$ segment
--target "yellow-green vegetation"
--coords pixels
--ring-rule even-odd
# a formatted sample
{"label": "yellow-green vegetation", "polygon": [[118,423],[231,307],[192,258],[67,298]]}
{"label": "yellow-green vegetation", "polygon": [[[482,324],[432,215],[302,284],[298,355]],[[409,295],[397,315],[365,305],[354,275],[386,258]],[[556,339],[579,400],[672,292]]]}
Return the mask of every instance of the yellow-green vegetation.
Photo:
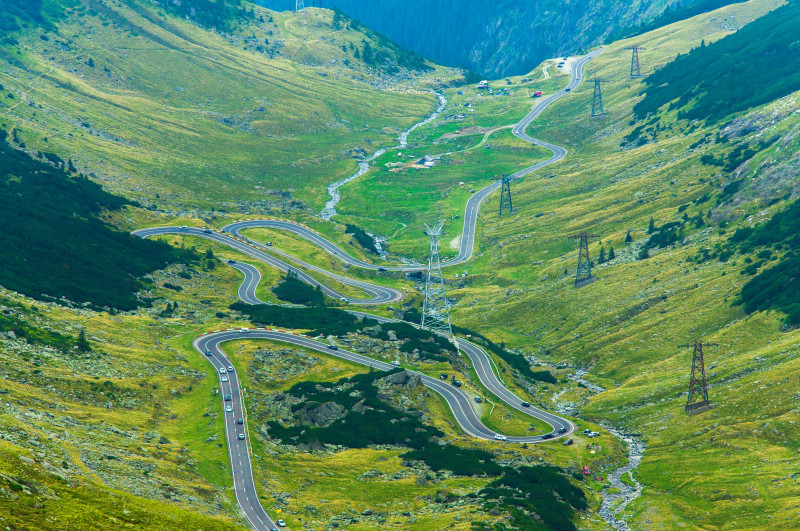
{"label": "yellow-green vegetation", "polygon": [[[454,322],[553,363],[591,368],[592,381],[610,389],[593,398],[579,388],[557,397],[553,389],[542,397],[583,405],[581,414],[642,435],[648,446],[636,476],[646,486],[643,494],[626,509],[631,527],[679,528],[686,525],[738,529],[795,528],[796,511],[790,507],[798,492],[790,478],[799,446],[794,407],[797,376],[797,331],[781,329],[786,315],[778,312],[747,315],[735,303],[749,274],[739,274],[751,262],[767,268],[784,254],[780,249],[763,258],[748,254],[709,258],[740,227],[759,224],[786,207],[780,181],[774,186],[758,179],[758,169],[783,164],[799,151],[796,139],[798,93],[729,122],[722,141],[715,140],[719,128],[676,120],[677,109],[638,123],[631,112],[643,85],[628,77],[631,44],[641,44],[643,68],[650,70],[695,47],[722,38],[729,32],[718,21],[735,15],[741,25],[781,3],[752,0],[611,45],[587,66],[586,79],[596,76],[610,80],[603,86],[607,115],[590,119],[592,85],[585,83],[542,115],[532,128],[534,136],[568,147],[571,156],[514,186],[517,216],[497,218],[498,196],[486,202],[479,226],[479,256],[465,267],[471,274],[448,293],[459,301],[451,310]],[[705,354],[714,409],[690,418],[683,413],[691,353],[677,347],[701,338],[721,345]],[[598,235],[606,256],[613,245],[616,259],[595,267],[596,282],[578,289],[573,286],[577,253],[569,237],[583,230]],[[682,227],[678,240],[650,247],[647,258],[642,257],[651,217],[657,229],[674,222]],[[733,171],[700,161],[704,155],[725,158],[740,144],[756,150],[750,161],[739,159]],[[737,190],[724,191],[728,183],[755,174]],[[589,249],[596,261],[601,248],[596,239]],[[776,137],[774,146],[760,141]]]}
{"label": "yellow-green vegetation", "polygon": [[[394,524],[415,529],[468,529],[471,521],[502,521],[503,517],[493,517],[467,498],[453,505],[453,501],[486,487],[492,477],[454,476],[446,471],[435,472],[403,463],[400,456],[405,450],[383,446],[361,449],[310,449],[285,444],[264,436],[269,432],[264,423],[275,419],[263,414],[275,405],[274,397],[279,394],[281,403],[289,399],[284,393],[294,385],[303,382],[334,382],[367,372],[364,367],[318,352],[311,352],[278,342],[259,340],[244,340],[227,343],[224,348],[233,359],[247,392],[249,434],[255,456],[257,484],[264,486],[262,500],[269,511],[281,510],[280,516],[291,525],[319,526],[334,521],[355,529],[372,529]],[[506,461],[520,465],[554,459],[550,452],[537,447],[516,447],[509,449],[465,436],[455,422],[446,403],[435,394],[417,387],[401,391],[405,398],[423,407],[425,421],[444,432],[447,440],[460,447],[487,450]],[[604,461],[619,461],[620,449],[612,439],[599,441],[607,447],[593,455],[580,445],[582,437],[575,446],[553,448],[557,462],[567,463],[577,471],[579,463],[594,466]],[[593,494],[590,503],[598,503]]]}
{"label": "yellow-green vegetation", "polygon": [[330,10],[311,10],[304,18],[254,7],[255,17],[238,20],[228,31],[212,31],[168,14],[151,2],[132,2],[43,0],[46,4],[66,7],[55,24],[48,28],[33,26],[12,33],[0,46],[0,82],[9,96],[0,103],[0,118],[27,148],[71,158],[78,170],[96,177],[113,190],[152,206],[178,210],[189,206],[213,209],[281,208],[297,199],[319,210],[326,196],[325,184],[355,172],[354,158],[395,142],[397,134],[429,113],[435,105],[432,96],[419,91],[438,78],[452,78],[461,74],[443,68],[421,76],[387,75],[355,59],[352,43],[383,44],[374,34],[348,26],[334,26]]}
{"label": "yellow-green vegetation", "polygon": [[[337,210],[341,215],[336,221],[351,222],[373,233],[389,237],[387,248],[391,254],[423,259],[428,243],[422,234],[425,224],[437,219],[446,219],[447,238],[442,245],[443,255],[455,254],[458,247],[465,204],[471,194],[503,175],[518,171],[548,157],[550,152],[514,137],[508,128],[488,133],[492,125],[507,125],[519,119],[524,112],[515,116],[509,112],[514,108],[518,111],[530,100],[528,88],[515,88],[507,95],[486,96],[472,87],[462,87],[463,96],[454,96],[456,89],[446,91],[447,96],[452,98],[441,118],[414,131],[409,149],[389,151],[374,161],[370,172],[342,188],[343,200]],[[416,164],[425,154],[439,158],[431,169]],[[453,113],[466,116],[456,122],[447,119]],[[541,84],[551,86],[552,81]]]}

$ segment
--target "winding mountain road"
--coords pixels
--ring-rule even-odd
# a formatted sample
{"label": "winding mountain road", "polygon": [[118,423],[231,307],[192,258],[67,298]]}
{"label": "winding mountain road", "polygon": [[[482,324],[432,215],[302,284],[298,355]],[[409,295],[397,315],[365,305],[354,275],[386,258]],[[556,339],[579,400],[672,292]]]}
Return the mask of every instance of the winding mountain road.
{"label": "winding mountain road", "polygon": [[[331,355],[379,370],[388,371],[397,368],[391,364],[342,349],[333,350],[326,344],[298,333],[262,328],[244,328],[216,331],[198,337],[192,345],[215,367],[220,381],[221,398],[236,499],[252,527],[259,531],[270,531],[278,527],[260,503],[252,472],[246,416],[239,381],[233,365],[221,346],[226,342],[244,339],[262,339],[282,342]],[[403,295],[401,291],[342,276],[311,265],[287,254],[242,237],[240,233],[245,228],[264,227],[289,231],[309,241],[348,264],[373,270],[420,271],[424,266],[381,266],[364,262],[350,256],[320,234],[305,226],[285,220],[263,219],[241,221],[224,227],[223,232],[187,227],[161,227],[138,230],[133,233],[143,238],[160,235],[179,234],[203,237],[228,246],[284,272],[294,269],[299,278],[337,299],[344,296],[275,256],[276,254],[308,269],[364,291],[371,298],[349,300],[355,304],[383,304],[400,300]],[[495,372],[491,358],[482,348],[460,337],[457,341],[459,349],[468,356],[482,385],[510,407],[543,421],[551,426],[551,433],[533,436],[503,436],[485,426],[473,409],[469,396],[463,391],[444,381],[419,373],[423,385],[440,394],[447,402],[458,424],[465,433],[476,438],[521,443],[539,443],[545,440],[569,436],[576,427],[568,420],[531,406],[523,406],[523,400],[508,390]],[[515,173],[513,177],[518,178],[563,159],[567,154],[567,149],[529,137],[524,130],[545,108],[580,84],[584,65],[603,50],[597,50],[575,62],[569,86],[543,100],[512,129],[516,136],[554,152],[549,159]],[[481,203],[501,185],[495,182],[474,194],[466,204],[460,254],[441,265],[450,266],[465,262],[473,256],[477,219]],[[253,265],[228,260],[229,265],[243,273],[244,279],[238,290],[239,297],[249,304],[262,304],[255,292],[262,275]],[[394,320],[358,311],[351,313],[385,322]]]}

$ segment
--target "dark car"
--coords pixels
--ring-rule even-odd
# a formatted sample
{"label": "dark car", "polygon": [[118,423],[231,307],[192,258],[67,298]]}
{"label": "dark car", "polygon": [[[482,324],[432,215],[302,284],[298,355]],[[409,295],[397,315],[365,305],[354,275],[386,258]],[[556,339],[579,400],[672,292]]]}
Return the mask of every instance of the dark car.
{"label": "dark car", "polygon": [[328,348],[331,350],[338,350],[339,348],[338,346],[334,345],[328,345]]}
{"label": "dark car", "polygon": [[453,386],[457,387],[461,387],[462,385],[462,383],[460,381],[454,380],[452,383]]}
{"label": "dark car", "polygon": [[224,397],[224,401],[230,401],[232,400],[231,395],[225,395]]}
{"label": "dark car", "polygon": [[474,399],[476,403],[480,403],[482,402],[482,398],[480,397],[475,397]]}
{"label": "dark car", "polygon": [[446,380],[448,377],[449,376],[445,373],[441,373],[440,376],[440,380]]}
{"label": "dark car", "polygon": [[234,264],[237,262],[234,260],[228,260],[227,263],[230,264]]}
{"label": "dark car", "polygon": [[542,439],[551,439],[553,438],[553,434],[551,433],[547,433],[542,436]]}
{"label": "dark car", "polygon": [[570,88],[566,88],[565,91],[566,92],[570,92],[571,90]]}
{"label": "dark car", "polygon": [[567,432],[567,428],[563,427],[558,430],[558,433],[562,434]]}
{"label": "dark car", "polygon": [[379,272],[386,272],[387,270],[386,268],[380,267],[378,269]]}
{"label": "dark car", "polygon": [[523,407],[530,407],[530,403],[526,402],[522,402],[521,405]]}
{"label": "dark car", "polygon": [[212,230],[208,229],[204,229],[203,232],[207,234],[212,234]]}
{"label": "dark car", "polygon": [[211,351],[210,350],[206,350],[206,354],[207,356],[211,356],[213,355]]}
{"label": "dark car", "polygon": [[240,418],[236,420],[236,424],[241,425],[243,425],[243,420],[244,419]]}
{"label": "dark car", "polygon": [[574,442],[572,438],[566,439],[563,443],[564,446],[568,446],[573,444]]}

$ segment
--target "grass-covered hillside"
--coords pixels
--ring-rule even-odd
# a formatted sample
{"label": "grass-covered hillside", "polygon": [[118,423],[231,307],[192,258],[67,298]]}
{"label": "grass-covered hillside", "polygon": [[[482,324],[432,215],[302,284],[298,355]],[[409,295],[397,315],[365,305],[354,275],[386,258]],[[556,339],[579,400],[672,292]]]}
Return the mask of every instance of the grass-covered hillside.
{"label": "grass-covered hillside", "polygon": [[40,10],[23,2],[4,7],[3,18],[20,28],[4,31],[0,46],[0,122],[5,130],[17,129],[19,141],[29,148],[71,158],[78,170],[96,177],[109,188],[148,205],[170,209],[189,208],[265,211],[270,205],[310,205],[316,212],[327,196],[325,186],[356,171],[355,160],[383,145],[393,145],[399,132],[425,117],[435,107],[433,96],[417,91],[435,78],[447,79],[450,71],[433,74],[424,62],[345,18],[335,19],[330,10],[310,10],[304,17],[272,12],[248,3],[226,2],[225,25],[209,26],[199,2],[186,17],[175,2],[42,0]]}
{"label": "grass-covered hillside", "polygon": [[[476,259],[462,268],[470,274],[450,283],[453,322],[519,349],[530,359],[556,363],[560,380],[576,367],[590,370],[587,378],[609,390],[592,398],[581,384],[568,389],[537,386],[533,392],[543,406],[580,408],[584,416],[616,425],[645,439],[647,449],[635,475],[645,486],[643,494],[625,510],[632,529],[678,529],[687,526],[737,529],[795,529],[797,487],[791,479],[800,445],[795,404],[798,372],[795,225],[800,95],[791,84],[794,71],[773,63],[764,45],[778,56],[791,45],[794,4],[758,21],[783,2],[755,0],[738,3],[610,45],[588,65],[585,78],[602,77],[606,114],[591,119],[592,85],[585,83],[541,116],[528,132],[568,148],[571,154],[563,161],[512,185],[517,215],[499,218],[497,194],[484,204]],[[346,186],[341,210],[354,225],[389,236],[388,249],[420,258],[427,243],[409,220],[438,213],[447,219],[447,244],[457,245],[461,211],[472,181],[495,157],[468,159],[499,134],[492,129],[516,122],[529,109],[533,87],[546,93],[566,82],[550,62],[533,71],[525,84],[519,78],[492,83],[493,90],[509,89],[511,96],[479,96],[472,88],[447,90],[449,105],[442,118],[413,134],[409,155],[442,154],[440,165],[429,169],[396,169],[386,164],[404,159],[389,153],[365,179]],[[718,407],[689,419],[684,412],[692,352],[679,348],[699,338],[717,344],[705,354],[711,397]],[[583,230],[599,236],[590,246],[598,281],[578,289],[573,286],[577,253],[571,236]],[[393,194],[425,197],[419,213],[401,200],[376,215],[362,198],[367,187],[383,186],[382,202]],[[631,44],[641,45],[643,80],[629,79]],[[725,113],[690,114],[718,97],[731,104]],[[635,114],[634,105],[659,93],[669,94],[647,114]],[[741,95],[756,96],[739,106],[739,92],[722,88],[757,88]],[[696,75],[686,65],[704,64],[709,76]],[[461,162],[457,175],[448,176],[453,158]],[[615,258],[598,264],[601,251],[607,260],[612,247]],[[407,179],[414,188],[391,186]],[[680,100],[688,92],[699,97]]]}
{"label": "grass-covered hillside", "polygon": [[140,305],[148,305],[149,301],[137,297],[137,292],[145,286],[141,277],[173,263],[194,261],[192,253],[175,249],[163,243],[143,240],[109,226],[102,218],[107,211],[118,211],[130,203],[123,198],[109,194],[83,175],[76,175],[71,160],[65,162],[52,153],[40,153],[38,159],[9,145],[4,131],[0,130],[0,197],[4,206],[0,212],[0,222],[5,229],[0,234],[3,252],[0,256],[0,285],[37,299],[52,300],[64,299],[76,303],[129,311]]}

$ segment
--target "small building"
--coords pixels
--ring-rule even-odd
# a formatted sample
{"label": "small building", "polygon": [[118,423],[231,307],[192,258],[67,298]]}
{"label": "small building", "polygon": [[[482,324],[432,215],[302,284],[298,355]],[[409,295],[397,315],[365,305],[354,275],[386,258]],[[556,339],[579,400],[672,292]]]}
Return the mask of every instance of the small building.
{"label": "small building", "polygon": [[439,159],[438,157],[434,157],[430,155],[426,155],[414,163],[413,166],[419,168],[430,168],[434,166]]}

